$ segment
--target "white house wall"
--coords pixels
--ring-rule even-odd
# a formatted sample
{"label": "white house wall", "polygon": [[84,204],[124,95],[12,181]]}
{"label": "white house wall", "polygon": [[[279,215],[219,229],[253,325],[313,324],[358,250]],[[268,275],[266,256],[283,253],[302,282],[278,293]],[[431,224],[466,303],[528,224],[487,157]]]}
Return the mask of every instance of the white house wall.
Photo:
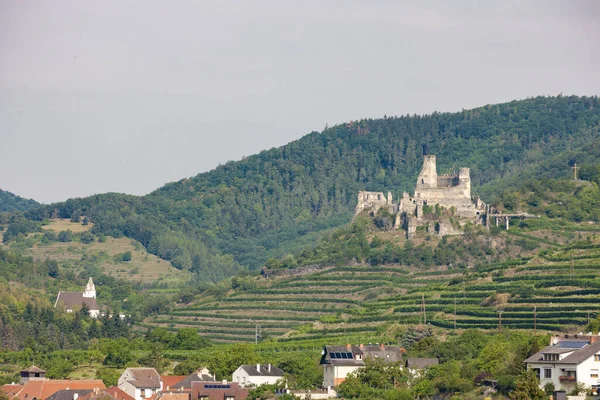
{"label": "white house wall", "polygon": [[594,355],[593,355],[587,359],[583,362],[578,365],[577,370],[577,381],[583,383],[588,388],[594,385],[600,385],[600,378],[592,378],[591,375],[592,370],[596,370],[597,373],[600,369],[600,361],[594,361]]}
{"label": "white house wall", "polygon": [[[584,384],[588,388],[594,385],[600,385],[600,378],[592,378],[591,376],[592,370],[600,370],[600,361],[594,361],[594,354],[587,359],[579,364],[543,364],[529,363],[529,369],[540,369],[540,387],[544,387],[547,383],[552,382],[557,390],[564,390],[568,393],[572,391],[575,387],[576,382],[572,381],[567,381],[561,382],[559,379],[560,376],[566,376],[568,371],[576,371],[576,376],[577,382]],[[552,369],[552,379],[544,378],[544,377],[544,369]]]}
{"label": "white house wall", "polygon": [[355,371],[361,367],[355,366],[340,366],[324,365],[324,387],[333,387],[339,385],[347,376],[349,374]]}
{"label": "white house wall", "polygon": [[233,382],[238,383],[243,387],[252,385],[257,386],[264,384],[274,384],[284,377],[272,376],[250,376],[243,368],[239,368],[233,373],[232,378]]}

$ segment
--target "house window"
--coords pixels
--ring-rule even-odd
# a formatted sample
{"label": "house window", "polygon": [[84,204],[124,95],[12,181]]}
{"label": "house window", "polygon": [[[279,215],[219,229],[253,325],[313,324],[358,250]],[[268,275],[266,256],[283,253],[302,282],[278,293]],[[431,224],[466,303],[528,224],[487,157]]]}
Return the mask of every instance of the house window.
{"label": "house window", "polygon": [[140,394],[142,398],[145,398],[146,396],[145,389],[140,389]]}
{"label": "house window", "polygon": [[590,371],[590,378],[598,378],[599,374],[598,370],[591,369],[593,370]]}
{"label": "house window", "polygon": [[357,360],[362,360],[362,355],[361,354],[357,354],[356,357]]}
{"label": "house window", "polygon": [[552,369],[544,369],[544,378],[547,379],[551,379],[552,377]]}
{"label": "house window", "polygon": [[598,362],[599,360],[600,362],[600,354],[595,354],[594,357],[594,361]]}

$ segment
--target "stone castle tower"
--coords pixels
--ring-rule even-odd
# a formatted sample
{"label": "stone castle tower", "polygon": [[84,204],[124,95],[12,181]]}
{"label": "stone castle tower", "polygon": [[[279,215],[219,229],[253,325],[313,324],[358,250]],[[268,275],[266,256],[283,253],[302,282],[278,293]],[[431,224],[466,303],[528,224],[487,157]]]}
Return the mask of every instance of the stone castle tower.
{"label": "stone castle tower", "polygon": [[426,155],[423,159],[423,164],[417,179],[413,197],[404,192],[398,202],[393,202],[392,194],[388,193],[387,199],[382,192],[359,192],[357,205],[355,211],[355,216],[366,210],[373,216],[382,208],[387,209],[389,213],[395,215],[394,229],[406,227],[409,238],[415,235],[417,227],[435,225],[437,233],[442,236],[449,234],[462,234],[459,228],[450,220],[449,216],[440,217],[438,221],[431,221],[431,215],[424,216],[425,207],[433,207],[438,206],[450,212],[453,220],[460,219],[459,224],[464,224],[468,221],[478,224],[482,224],[488,207],[478,198],[472,200],[471,195],[470,168],[460,168],[458,173],[445,174],[437,175],[436,155]]}
{"label": "stone castle tower", "polygon": [[423,165],[420,173],[418,177],[415,190],[419,190],[432,188],[436,188],[438,184],[438,179],[436,167],[436,155],[428,155],[424,156]]}

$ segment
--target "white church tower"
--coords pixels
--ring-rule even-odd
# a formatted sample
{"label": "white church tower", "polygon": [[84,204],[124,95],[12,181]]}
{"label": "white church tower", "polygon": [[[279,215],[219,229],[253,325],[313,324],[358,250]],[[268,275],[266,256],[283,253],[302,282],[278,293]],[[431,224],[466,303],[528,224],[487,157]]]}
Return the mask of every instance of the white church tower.
{"label": "white church tower", "polygon": [[83,297],[86,298],[96,298],[96,293],[95,286],[93,282],[91,277],[90,277],[87,284],[85,289],[83,293]]}

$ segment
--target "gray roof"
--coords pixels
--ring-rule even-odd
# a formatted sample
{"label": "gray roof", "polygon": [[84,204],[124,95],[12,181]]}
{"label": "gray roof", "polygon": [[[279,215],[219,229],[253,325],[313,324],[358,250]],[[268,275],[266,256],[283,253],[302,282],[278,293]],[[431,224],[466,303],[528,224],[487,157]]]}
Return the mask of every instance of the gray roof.
{"label": "gray roof", "polygon": [[59,292],[56,302],[55,306],[60,303],[64,304],[65,308],[68,310],[72,310],[77,307],[80,307],[84,304],[86,304],[89,310],[99,310],[97,303],[95,298],[83,297],[83,293],[79,292]]}
{"label": "gray roof", "polygon": [[80,396],[86,395],[92,392],[92,389],[71,390],[67,389],[65,390],[60,390],[56,392],[44,400],[73,400],[74,398],[74,394],[76,394]]}
{"label": "gray roof", "polygon": [[252,364],[250,365],[244,365],[240,366],[243,370],[247,372],[249,376],[278,376],[283,377],[285,373],[280,369],[272,365],[268,364],[260,364],[260,370],[257,369],[257,364]]}
{"label": "gray roof", "polygon": [[[567,350],[558,352],[558,346],[549,346],[523,361],[526,363],[536,363],[559,364],[578,364],[582,362],[597,353],[600,353],[600,341],[597,341],[582,348],[560,348],[560,350]],[[543,358],[543,354],[560,354],[567,352],[573,352],[561,360],[549,361],[545,361]]]}
{"label": "gray roof", "polygon": [[406,365],[408,368],[415,369],[423,369],[429,366],[435,365],[439,365],[439,360],[436,358],[408,358],[406,361]]}
{"label": "gray roof", "polygon": [[[401,349],[397,346],[363,345],[359,346],[324,346],[324,351],[320,363],[341,366],[365,366],[364,360],[368,358],[375,359],[381,359],[388,363],[401,362],[403,361]],[[352,358],[345,359],[335,358],[331,357],[330,353],[352,353]],[[360,359],[357,359],[357,355],[361,355]]]}
{"label": "gray roof", "polygon": [[176,384],[171,386],[171,388],[176,389],[191,389],[192,382],[214,381],[213,377],[209,375],[193,373]]}
{"label": "gray roof", "polygon": [[46,373],[46,371],[41,369],[38,367],[34,365],[32,365],[32,366],[26,369],[19,371],[22,372],[39,373]]}

